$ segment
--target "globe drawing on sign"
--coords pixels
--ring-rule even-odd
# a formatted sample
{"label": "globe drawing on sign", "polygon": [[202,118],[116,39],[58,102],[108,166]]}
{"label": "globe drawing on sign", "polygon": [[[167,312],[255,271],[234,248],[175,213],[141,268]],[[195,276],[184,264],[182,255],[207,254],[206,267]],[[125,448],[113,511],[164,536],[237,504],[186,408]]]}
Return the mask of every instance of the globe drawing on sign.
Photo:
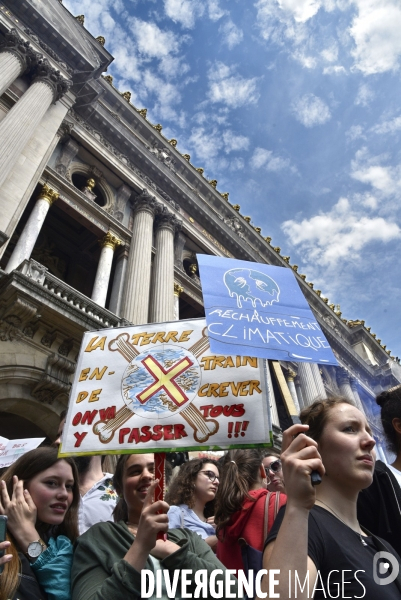
{"label": "globe drawing on sign", "polygon": [[264,307],[279,301],[280,289],[277,283],[269,276],[257,270],[245,268],[235,268],[224,273],[223,280],[229,292],[230,297],[236,296],[237,307],[242,308],[241,298],[243,302],[250,300],[253,307],[256,308],[256,302],[259,301],[261,306]]}
{"label": "globe drawing on sign", "polygon": [[159,348],[146,351],[139,354],[131,361],[124,374],[122,381],[122,392],[125,403],[136,415],[150,419],[160,419],[171,417],[171,413],[178,413],[192,402],[198,390],[201,378],[200,366],[193,354],[180,346],[167,345]]}

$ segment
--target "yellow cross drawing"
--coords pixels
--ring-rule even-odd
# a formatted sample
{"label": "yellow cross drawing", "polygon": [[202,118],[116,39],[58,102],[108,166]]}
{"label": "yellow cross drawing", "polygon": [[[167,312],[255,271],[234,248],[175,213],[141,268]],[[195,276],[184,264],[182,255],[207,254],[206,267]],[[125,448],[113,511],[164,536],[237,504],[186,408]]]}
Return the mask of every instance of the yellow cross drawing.
{"label": "yellow cross drawing", "polygon": [[139,394],[137,398],[142,404],[146,403],[153,395],[163,388],[173,402],[178,406],[186,402],[188,398],[174,380],[178,376],[188,369],[193,363],[189,358],[185,357],[168,370],[166,371],[154,357],[149,356],[141,361],[151,375],[155,378],[155,382]]}

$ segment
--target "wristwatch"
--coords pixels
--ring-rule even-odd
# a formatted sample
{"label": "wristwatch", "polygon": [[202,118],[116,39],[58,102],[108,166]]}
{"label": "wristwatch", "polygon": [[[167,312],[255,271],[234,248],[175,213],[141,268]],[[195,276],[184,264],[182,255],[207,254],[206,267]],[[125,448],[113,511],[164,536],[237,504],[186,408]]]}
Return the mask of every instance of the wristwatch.
{"label": "wristwatch", "polygon": [[26,554],[29,560],[34,561],[43,553],[46,548],[46,546],[42,539],[38,538],[40,539],[34,541],[29,544],[27,550]]}

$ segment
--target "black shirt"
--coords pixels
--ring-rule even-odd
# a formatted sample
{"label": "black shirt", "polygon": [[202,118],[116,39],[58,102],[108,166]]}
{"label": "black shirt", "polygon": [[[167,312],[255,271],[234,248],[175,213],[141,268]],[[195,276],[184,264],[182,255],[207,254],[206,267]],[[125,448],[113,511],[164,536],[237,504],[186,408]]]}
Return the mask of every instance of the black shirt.
{"label": "black shirt", "polygon": [[[314,598],[318,600],[325,598],[364,598],[364,600],[400,600],[401,594],[394,582],[384,585],[380,585],[373,580],[374,556],[378,551],[371,537],[362,537],[368,546],[362,544],[359,534],[343,523],[327,510],[315,505],[310,512],[308,524],[308,555],[314,563],[320,575],[316,587]],[[285,506],[279,512],[266,541],[266,545],[276,538],[285,513]],[[295,573],[291,573],[291,580],[292,584],[291,597],[296,597],[294,590]],[[389,544],[386,544],[399,562],[399,557]],[[310,598],[312,594],[314,582],[310,582]],[[299,584],[297,590],[299,596],[300,590]],[[385,562],[381,560],[378,564]]]}

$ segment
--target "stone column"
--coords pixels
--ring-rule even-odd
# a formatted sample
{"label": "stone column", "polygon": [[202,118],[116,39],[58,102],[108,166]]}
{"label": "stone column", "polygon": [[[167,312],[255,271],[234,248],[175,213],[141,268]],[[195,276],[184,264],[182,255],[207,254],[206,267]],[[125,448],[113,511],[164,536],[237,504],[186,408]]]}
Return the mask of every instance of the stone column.
{"label": "stone column", "polygon": [[178,321],[180,319],[179,314],[179,298],[184,289],[182,286],[177,283],[174,283],[174,316],[173,320],[177,320]]}
{"label": "stone column", "polygon": [[358,388],[358,382],[356,378],[352,377],[350,377],[350,382],[351,390],[352,390],[356,405],[363,414],[365,414],[365,412],[363,404],[359,395]]}
{"label": "stone column", "polygon": [[319,365],[315,363],[310,364],[310,365],[312,373],[318,393],[319,400],[320,399],[326,399],[327,397],[326,391],[324,385],[322,377],[320,372]]}
{"label": "stone column", "polygon": [[4,272],[9,273],[18,267],[24,260],[29,259],[49,209],[55,200],[59,197],[58,193],[45,184],[43,186],[35,205],[21,234],[13,251]]}
{"label": "stone column", "polygon": [[148,322],[149,297],[151,276],[151,268],[153,233],[153,223],[155,214],[158,204],[155,198],[151,196],[145,189],[136,200],[134,208],[133,233],[129,252],[127,270],[127,280],[124,295],[124,304],[122,314],[123,317],[134,324],[144,324]]}
{"label": "stone column", "polygon": [[286,372],[286,379],[291,395],[292,398],[294,402],[297,412],[298,414],[300,411],[300,407],[296,390],[294,381],[296,376],[296,373],[290,370],[289,370],[287,371]]}
{"label": "stone column", "polygon": [[62,77],[59,72],[54,70],[45,58],[38,64],[33,82],[28,89],[11,109],[0,123],[0,186],[6,179],[18,157],[34,132],[41,120],[52,103],[60,99],[68,90],[69,82]]}
{"label": "stone column", "polygon": [[174,320],[174,297],[173,293],[174,287],[174,236],[175,230],[179,228],[181,224],[174,215],[166,210],[162,212],[157,218],[156,226],[155,247],[156,253],[153,268],[153,272],[150,317],[150,322],[162,322]]}
{"label": "stone column", "polygon": [[353,392],[351,388],[350,379],[347,369],[341,367],[338,368],[336,373],[338,386],[340,391],[340,394],[349,400],[355,405],[356,403],[355,398]]}
{"label": "stone column", "polygon": [[186,240],[186,236],[182,231],[178,231],[175,236],[174,243],[174,263],[179,269],[184,270],[183,266],[183,262],[182,255]]}
{"label": "stone column", "polygon": [[298,374],[300,382],[305,406],[311,405],[314,401],[318,399],[319,395],[312,372],[310,363],[300,362],[298,368]]}
{"label": "stone column", "polygon": [[91,299],[104,308],[105,306],[113,258],[115,249],[123,242],[109,232],[99,242],[102,248],[95,279]]}
{"label": "stone column", "polygon": [[294,382],[296,390],[298,401],[298,403],[301,411],[305,406],[305,403],[303,397],[300,380],[298,379],[300,378],[296,377]]}
{"label": "stone column", "polygon": [[118,316],[120,316],[123,299],[123,292],[125,283],[128,260],[128,251],[124,248],[116,258],[116,261],[112,288],[109,306],[109,310]]}
{"label": "stone column", "polygon": [[16,29],[12,29],[5,33],[5,38],[0,44],[0,95],[2,95],[15,80],[18,77],[26,71],[28,67],[31,68],[41,55],[33,51],[30,47],[29,42],[23,40],[18,33]]}

